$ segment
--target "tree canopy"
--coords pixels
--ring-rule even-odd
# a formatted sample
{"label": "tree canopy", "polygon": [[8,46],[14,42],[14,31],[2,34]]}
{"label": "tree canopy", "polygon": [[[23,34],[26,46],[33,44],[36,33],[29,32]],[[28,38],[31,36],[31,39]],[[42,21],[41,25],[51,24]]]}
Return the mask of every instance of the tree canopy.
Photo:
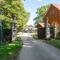
{"label": "tree canopy", "polygon": [[49,5],[45,5],[39,8],[37,8],[37,12],[36,13],[37,15],[34,19],[36,24],[37,23],[38,23],[44,19],[42,19],[44,15],[44,14],[46,11]]}
{"label": "tree canopy", "polygon": [[[13,20],[12,14],[15,14],[16,15],[17,27],[18,29],[22,29],[28,20],[29,18],[29,13],[25,11],[27,10],[24,9],[24,6],[22,0],[0,0],[0,20],[3,20],[4,24],[3,27],[6,28],[12,28],[10,27]],[[2,13],[1,14],[1,12],[2,12]]]}

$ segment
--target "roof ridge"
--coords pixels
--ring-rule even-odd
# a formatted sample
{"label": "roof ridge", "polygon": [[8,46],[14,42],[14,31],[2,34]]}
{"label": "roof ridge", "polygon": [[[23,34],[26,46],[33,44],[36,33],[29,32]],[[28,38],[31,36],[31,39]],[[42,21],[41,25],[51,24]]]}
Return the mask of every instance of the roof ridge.
{"label": "roof ridge", "polygon": [[50,4],[53,6],[59,9],[60,11],[60,4]]}

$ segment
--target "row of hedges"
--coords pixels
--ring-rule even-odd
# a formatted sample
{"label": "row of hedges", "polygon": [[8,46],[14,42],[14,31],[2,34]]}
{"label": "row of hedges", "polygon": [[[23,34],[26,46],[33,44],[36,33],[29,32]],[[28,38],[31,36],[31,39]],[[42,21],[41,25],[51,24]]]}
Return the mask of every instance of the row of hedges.
{"label": "row of hedges", "polygon": [[22,48],[22,42],[20,38],[16,38],[16,40],[10,43],[4,44],[0,44],[0,60],[7,60],[8,59],[9,60],[8,57],[12,56],[14,53]]}

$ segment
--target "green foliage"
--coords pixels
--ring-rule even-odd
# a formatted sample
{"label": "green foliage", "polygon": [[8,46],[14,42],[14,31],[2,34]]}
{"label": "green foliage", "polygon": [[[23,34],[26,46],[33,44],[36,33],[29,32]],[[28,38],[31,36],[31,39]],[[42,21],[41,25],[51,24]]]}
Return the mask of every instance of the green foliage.
{"label": "green foliage", "polygon": [[16,51],[17,53],[19,49],[20,50],[22,47],[22,42],[20,38],[17,38],[16,40],[8,44],[0,44],[0,60],[7,60],[7,58],[13,55],[16,55]]}
{"label": "green foliage", "polygon": [[[6,22],[9,22],[5,24],[5,25],[7,24],[8,25],[9,24],[9,27],[8,28],[10,27],[10,25],[12,22],[13,20],[12,14],[15,14],[16,15],[16,20],[17,20],[17,28],[23,27],[26,24],[27,20],[28,20],[29,14],[28,12],[26,12],[26,10],[24,9],[24,6],[22,2],[22,0],[0,0],[0,10],[2,10],[2,13],[0,13],[1,16],[0,16],[0,19],[2,19],[2,20],[6,20]],[[3,17],[3,18],[2,18]],[[23,22],[23,23],[22,23]],[[22,24],[23,24],[23,25]],[[7,27],[7,26],[6,27]]]}
{"label": "green foliage", "polygon": [[44,15],[44,14],[46,11],[49,5],[44,5],[46,6],[43,6],[37,9],[36,15],[37,14],[36,18],[33,19],[37,22],[34,23],[37,23],[41,21],[42,21],[42,19]]}
{"label": "green foliage", "polygon": [[60,40],[56,39],[52,39],[54,40],[48,40],[47,43],[52,45],[60,49]]}

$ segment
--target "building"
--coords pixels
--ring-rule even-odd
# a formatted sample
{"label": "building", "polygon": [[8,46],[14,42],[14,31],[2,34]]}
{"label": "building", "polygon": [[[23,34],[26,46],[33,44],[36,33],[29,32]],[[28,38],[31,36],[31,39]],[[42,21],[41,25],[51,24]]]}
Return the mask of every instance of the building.
{"label": "building", "polygon": [[[45,13],[43,17],[43,23],[41,22],[42,23],[39,22],[36,26],[38,29],[38,38],[47,38],[45,39],[53,38],[59,38],[60,36],[58,37],[58,33],[60,32],[60,4],[50,4],[50,5]],[[60,35],[60,34],[59,33],[59,35]]]}
{"label": "building", "polygon": [[59,33],[60,27],[60,4],[50,4],[50,5],[47,11],[45,12],[44,17],[43,19],[45,23],[46,33],[46,38],[47,38],[51,37],[47,35],[50,35],[48,34],[52,32],[50,32],[50,27],[53,27],[54,29],[53,33],[54,31],[54,38],[58,37],[57,36],[58,31]]}

